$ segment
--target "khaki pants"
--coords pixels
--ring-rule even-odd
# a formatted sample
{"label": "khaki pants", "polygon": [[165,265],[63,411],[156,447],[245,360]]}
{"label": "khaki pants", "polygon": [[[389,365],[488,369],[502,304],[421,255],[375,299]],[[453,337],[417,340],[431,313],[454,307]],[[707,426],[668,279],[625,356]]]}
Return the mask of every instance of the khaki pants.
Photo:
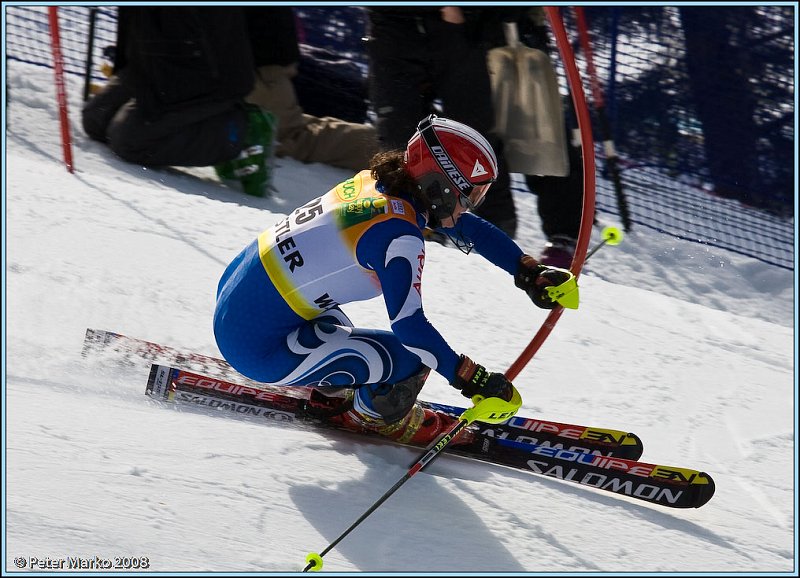
{"label": "khaki pants", "polygon": [[370,159],[378,150],[377,132],[372,125],[346,122],[332,117],[316,117],[304,113],[298,103],[296,94],[291,78],[297,74],[296,65],[285,66],[270,65],[257,68],[255,88],[245,99],[268,110],[277,116],[278,126],[276,156],[288,156],[307,163],[317,162],[357,171],[368,168]]}

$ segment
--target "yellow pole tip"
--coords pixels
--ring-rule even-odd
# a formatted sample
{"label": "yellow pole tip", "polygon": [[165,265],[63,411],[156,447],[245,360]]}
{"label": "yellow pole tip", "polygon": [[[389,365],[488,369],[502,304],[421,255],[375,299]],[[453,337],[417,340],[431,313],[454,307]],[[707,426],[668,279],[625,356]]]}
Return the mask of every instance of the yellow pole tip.
{"label": "yellow pole tip", "polygon": [[603,229],[601,234],[603,239],[610,245],[617,245],[621,243],[623,238],[623,234],[621,230],[616,227],[609,226]]}
{"label": "yellow pole tip", "polygon": [[306,560],[309,570],[313,572],[321,570],[323,565],[323,561],[321,555],[314,552],[312,552],[307,555]]}

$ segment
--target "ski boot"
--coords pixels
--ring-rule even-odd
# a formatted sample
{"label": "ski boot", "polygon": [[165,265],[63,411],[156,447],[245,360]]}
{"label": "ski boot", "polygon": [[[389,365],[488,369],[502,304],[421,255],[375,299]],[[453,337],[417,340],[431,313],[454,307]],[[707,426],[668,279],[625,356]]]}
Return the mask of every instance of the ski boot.
{"label": "ski boot", "polygon": [[538,259],[539,263],[549,266],[565,269],[569,269],[571,265],[576,246],[577,240],[565,235],[553,235],[545,245],[544,249]]}
{"label": "ski boot", "polygon": [[[403,444],[426,446],[442,433],[450,429],[458,419],[421,406],[416,399],[430,371],[426,366],[421,371],[402,381],[392,384],[370,384],[346,392],[344,401],[326,404],[331,408],[330,415],[324,419],[346,429],[359,432],[372,432]],[[465,429],[452,444],[467,443],[472,439]],[[318,398],[314,403],[318,406],[326,405]]]}
{"label": "ski boot", "polygon": [[239,155],[234,159],[215,165],[214,169],[218,177],[229,186],[241,188],[248,195],[261,197],[268,196],[272,189],[272,178],[274,170],[274,159],[275,137],[277,130],[277,119],[274,114],[256,105],[247,103],[245,107],[247,114],[247,132],[244,145]]}

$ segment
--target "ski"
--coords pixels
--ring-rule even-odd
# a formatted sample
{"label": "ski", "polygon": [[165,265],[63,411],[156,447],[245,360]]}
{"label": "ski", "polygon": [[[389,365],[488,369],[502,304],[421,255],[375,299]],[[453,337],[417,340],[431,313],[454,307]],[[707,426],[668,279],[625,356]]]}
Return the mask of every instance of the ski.
{"label": "ski", "polygon": [[[482,434],[489,437],[576,451],[635,460],[640,458],[643,452],[641,439],[633,433],[612,429],[563,423],[521,416],[516,416],[501,424],[478,424]],[[189,352],[107,331],[88,329],[84,342],[83,355],[100,351],[109,351],[118,355],[120,361],[131,364],[144,360],[174,367],[260,391],[272,392],[289,397],[295,397],[308,392],[308,388],[278,387],[250,380],[238,373],[226,361],[213,357]],[[466,408],[420,401],[432,410],[459,417]]]}
{"label": "ski", "polygon": [[[716,485],[709,473],[687,468],[655,464],[620,458],[602,456],[503,439],[485,439],[475,443],[483,443],[481,450],[488,461],[529,471],[538,474],[591,487],[672,508],[698,508],[706,504],[714,495]],[[463,448],[455,447],[452,453],[461,453]]]}
{"label": "ski", "polygon": [[[485,424],[473,424],[446,449],[447,453],[509,467],[672,508],[698,508],[708,502],[714,493],[714,482],[708,474],[697,470],[649,463],[568,448],[560,444],[540,443],[500,436],[486,430]],[[270,422],[307,423],[380,437],[364,429],[353,429],[327,419],[312,411],[314,390],[310,388],[255,388],[165,365],[152,364],[145,393],[156,401],[196,409],[200,408]]]}

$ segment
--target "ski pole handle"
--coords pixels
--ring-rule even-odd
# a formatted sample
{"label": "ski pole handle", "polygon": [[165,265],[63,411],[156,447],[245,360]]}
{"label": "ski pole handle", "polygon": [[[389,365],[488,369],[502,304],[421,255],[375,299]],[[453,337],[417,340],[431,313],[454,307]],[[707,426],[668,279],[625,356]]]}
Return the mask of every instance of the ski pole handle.
{"label": "ski pole handle", "polygon": [[[559,285],[546,287],[546,291],[551,300],[558,303],[563,307],[571,309],[578,309],[579,303],[579,290],[576,278],[572,272],[565,270],[570,273],[570,278]],[[612,245],[616,245],[620,243],[623,236],[621,231],[615,227],[605,227],[602,232],[603,240],[588,252],[584,259],[584,263],[595,253],[602,247],[607,244]]]}
{"label": "ski pole handle", "polygon": [[521,395],[517,389],[513,387],[512,398],[508,401],[495,397],[486,398],[480,395],[476,395],[471,398],[474,404],[474,406],[464,411],[459,419],[463,420],[467,420],[467,426],[474,421],[479,421],[485,423],[496,424],[501,423],[514,416],[521,406],[522,402]]}

